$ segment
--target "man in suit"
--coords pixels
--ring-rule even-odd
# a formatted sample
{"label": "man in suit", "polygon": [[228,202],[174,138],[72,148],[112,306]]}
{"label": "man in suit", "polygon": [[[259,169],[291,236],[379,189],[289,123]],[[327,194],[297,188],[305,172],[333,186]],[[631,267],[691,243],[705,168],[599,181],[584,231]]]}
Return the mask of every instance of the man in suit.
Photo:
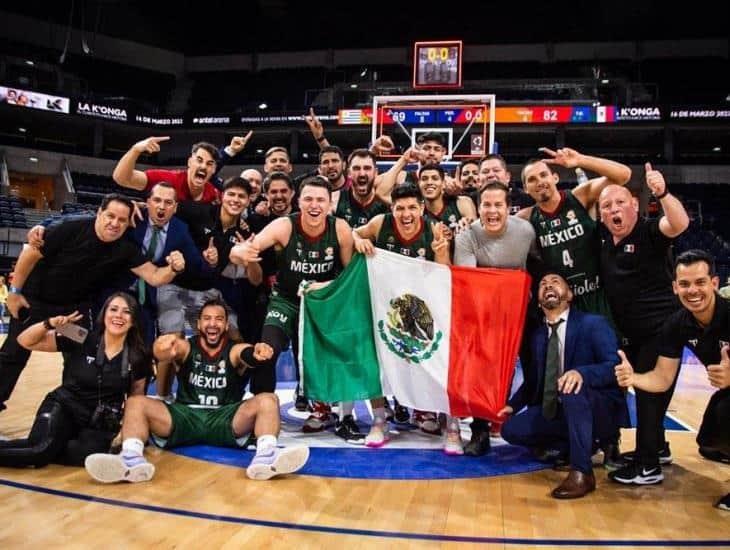
{"label": "man in suit", "polygon": [[[186,223],[174,216],[178,206],[175,188],[166,182],[154,184],[149,194],[146,211],[142,211],[142,219],[128,233],[127,237],[137,244],[146,258],[156,265],[164,261],[170,250],[179,250],[185,258],[187,277],[195,277],[212,271],[208,260],[204,259],[194,242]],[[140,303],[143,314],[145,342],[150,346],[154,340],[157,315],[157,292],[155,288],[145,284],[143,280],[137,279],[133,282],[128,279],[120,285],[126,288],[134,287],[134,293]]]}
{"label": "man in suit", "polygon": [[542,277],[538,291],[538,302],[545,316],[545,323],[529,335],[534,361],[524,367],[525,381],[500,412],[500,416],[509,416],[502,428],[502,437],[509,443],[539,449],[543,454],[548,450],[556,451],[561,456],[569,456],[569,474],[563,482],[552,491],[552,497],[560,499],[579,498],[596,489],[591,460],[593,441],[617,432],[620,426],[628,426],[628,412],[624,396],[617,384],[612,370],[618,357],[616,336],[607,320],[599,315],[584,313],[570,306],[573,295],[565,279],[557,273],[551,272]]}

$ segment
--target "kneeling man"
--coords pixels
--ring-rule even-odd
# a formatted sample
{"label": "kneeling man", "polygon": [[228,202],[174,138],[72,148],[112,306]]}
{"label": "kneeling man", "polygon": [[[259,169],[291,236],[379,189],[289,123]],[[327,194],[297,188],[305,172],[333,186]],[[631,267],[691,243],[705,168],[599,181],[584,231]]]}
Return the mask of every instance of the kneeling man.
{"label": "kneeling man", "polygon": [[502,427],[502,437],[509,443],[538,449],[544,455],[553,452],[568,458],[569,476],[551,493],[554,498],[565,499],[582,497],[596,488],[591,459],[594,439],[603,439],[617,432],[619,427],[628,426],[628,411],[624,396],[613,375],[613,362],[618,358],[616,337],[609,323],[603,316],[585,313],[570,307],[573,295],[567,282],[558,273],[547,273],[540,281],[538,293],[539,304],[545,316],[545,323],[529,335],[533,362],[524,366],[524,382],[499,415],[519,414],[509,417]]}

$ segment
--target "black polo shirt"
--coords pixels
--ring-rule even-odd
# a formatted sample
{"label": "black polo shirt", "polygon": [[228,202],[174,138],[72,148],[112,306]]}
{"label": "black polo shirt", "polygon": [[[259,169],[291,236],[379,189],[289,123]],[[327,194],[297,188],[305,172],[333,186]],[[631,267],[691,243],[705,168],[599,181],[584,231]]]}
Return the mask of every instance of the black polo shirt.
{"label": "black polo shirt", "polygon": [[122,374],[122,351],[110,359],[104,356],[100,368],[96,362],[97,351],[101,335],[97,332],[91,332],[83,344],[77,343],[61,335],[56,334],[56,342],[58,351],[64,352],[63,388],[72,393],[74,397],[92,409],[100,402],[119,405],[131,388],[131,383],[151,375],[150,362],[149,357],[133,357],[128,353],[129,364],[124,369],[131,369],[126,384]]}
{"label": "black polo shirt", "polygon": [[105,242],[99,239],[94,228],[95,218],[80,218],[67,220],[47,228],[44,238],[44,244],[40,250],[43,257],[35,266],[25,283],[23,291],[27,296],[49,304],[60,305],[73,305],[88,301],[93,294],[109,284],[120,272],[143,265],[147,261],[135,244],[123,238],[110,242]]}
{"label": "black polo shirt", "polygon": [[730,345],[730,302],[716,293],[716,301],[715,310],[710,324],[706,327],[702,327],[688,310],[683,308],[672,315],[667,320],[662,329],[658,351],[659,355],[669,358],[681,358],[683,346],[687,346],[704,365],[719,364],[721,357],[721,349],[726,345]]}
{"label": "black polo shirt", "polygon": [[657,334],[668,316],[679,309],[680,305],[672,290],[671,267],[672,263],[671,240],[659,230],[659,219],[639,219],[631,233],[615,245],[609,232],[604,228],[601,251],[601,277],[615,323],[620,331],[629,338],[638,338]]}

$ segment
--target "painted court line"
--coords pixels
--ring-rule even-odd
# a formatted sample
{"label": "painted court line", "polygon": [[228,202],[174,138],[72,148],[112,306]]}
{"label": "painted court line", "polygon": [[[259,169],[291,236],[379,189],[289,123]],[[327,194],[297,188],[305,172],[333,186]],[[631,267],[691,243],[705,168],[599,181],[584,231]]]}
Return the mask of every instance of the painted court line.
{"label": "painted court line", "polygon": [[58,490],[4,479],[0,479],[0,485],[12,488],[71,499],[151,512],[234,524],[240,524],[319,533],[416,540],[465,543],[548,546],[629,546],[652,547],[664,546],[677,547],[681,546],[696,547],[727,547],[730,541],[726,540],[591,540],[569,539],[546,539],[479,537],[374,530],[345,528],[272,521],[241,517],[211,514],[180,509],[129,502]]}

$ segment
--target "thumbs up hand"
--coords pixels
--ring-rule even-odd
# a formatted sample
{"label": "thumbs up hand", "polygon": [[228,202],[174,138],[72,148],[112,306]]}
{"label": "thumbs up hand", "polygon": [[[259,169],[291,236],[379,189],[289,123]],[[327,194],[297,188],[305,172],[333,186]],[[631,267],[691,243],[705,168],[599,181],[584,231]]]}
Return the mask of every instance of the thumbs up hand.
{"label": "thumbs up hand", "polygon": [[707,371],[710,384],[718,389],[722,389],[730,387],[730,357],[728,353],[730,349],[726,344],[721,351],[721,359],[719,364],[712,364],[707,367]]}
{"label": "thumbs up hand", "polygon": [[634,369],[626,357],[623,351],[618,350],[618,355],[622,362],[615,366],[615,373],[618,385],[622,387],[629,387],[633,385]]}
{"label": "thumbs up hand", "polygon": [[209,243],[207,248],[203,251],[203,257],[208,264],[212,267],[216,267],[218,260],[218,252],[216,247],[214,243],[214,238],[210,237]]}
{"label": "thumbs up hand", "polygon": [[666,189],[666,182],[661,172],[653,169],[651,164],[647,162],[645,165],[645,174],[647,185],[654,196],[660,196],[664,194]]}

